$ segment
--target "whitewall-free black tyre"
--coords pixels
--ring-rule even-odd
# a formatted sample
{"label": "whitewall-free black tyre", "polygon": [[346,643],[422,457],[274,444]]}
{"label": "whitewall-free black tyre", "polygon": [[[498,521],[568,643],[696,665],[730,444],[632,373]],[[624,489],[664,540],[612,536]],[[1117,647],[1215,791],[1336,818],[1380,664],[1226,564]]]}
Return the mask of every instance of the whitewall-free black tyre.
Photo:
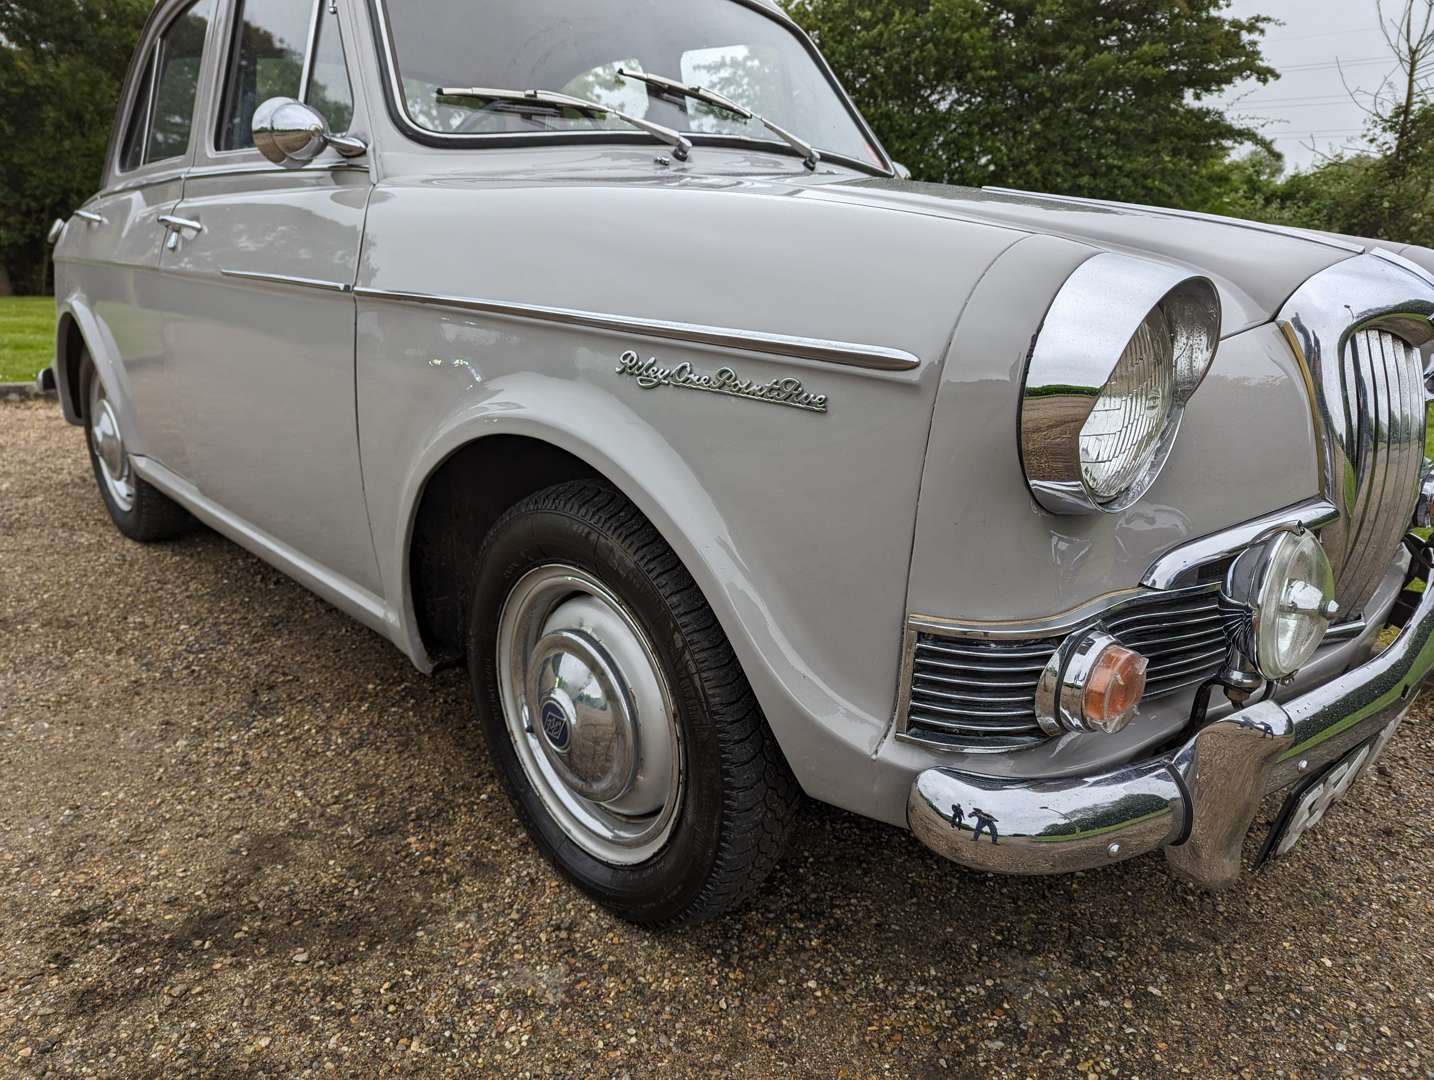
{"label": "whitewall-free black tyre", "polygon": [[644,516],[621,494],[601,483],[579,480],[542,491],[511,509],[490,531],[481,551],[470,615],[468,657],[477,711],[496,764],[520,818],[549,860],[588,894],[626,919],[645,924],[673,924],[709,919],[739,904],[757,889],[780,857],[800,794],[715,616],[680,561]]}

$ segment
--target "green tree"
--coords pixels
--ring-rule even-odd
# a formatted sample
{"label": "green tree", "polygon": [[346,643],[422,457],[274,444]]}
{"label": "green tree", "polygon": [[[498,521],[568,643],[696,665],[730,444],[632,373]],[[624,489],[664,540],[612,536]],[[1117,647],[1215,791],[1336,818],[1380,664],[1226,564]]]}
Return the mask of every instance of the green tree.
{"label": "green tree", "polygon": [[153,5],[152,0],[0,0],[0,148],[0,263],[18,292],[45,292],[48,287],[47,231],[53,218],[67,215],[97,189],[121,84],[141,27]]}
{"label": "green tree", "polygon": [[1214,211],[1278,223],[1398,242],[1434,246],[1434,104],[1429,101],[1430,84],[1434,81],[1434,0],[1401,0],[1398,12],[1386,20],[1385,29],[1395,73],[1376,92],[1355,98],[1367,112],[1366,138],[1370,151],[1326,156],[1312,168],[1281,178],[1282,161],[1262,149],[1225,165],[1226,189],[1208,205]]}
{"label": "green tree", "polygon": [[1229,0],[786,0],[787,9],[817,40],[887,147],[918,179],[975,185],[987,184],[1182,206],[1199,205],[1211,198],[1222,178],[1216,168],[1238,143],[1262,141],[1256,132],[1229,119],[1220,109],[1200,102],[1244,78],[1268,81],[1275,73],[1262,60],[1259,44],[1267,18],[1234,19],[1223,14]]}

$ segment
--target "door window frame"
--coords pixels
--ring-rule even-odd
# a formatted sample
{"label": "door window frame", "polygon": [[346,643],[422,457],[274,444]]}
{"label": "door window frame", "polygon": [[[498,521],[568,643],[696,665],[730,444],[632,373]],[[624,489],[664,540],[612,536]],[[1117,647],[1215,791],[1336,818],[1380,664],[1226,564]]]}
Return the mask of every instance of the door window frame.
{"label": "door window frame", "polygon": [[121,187],[140,186],[184,171],[194,155],[196,124],[205,111],[205,75],[209,68],[214,31],[226,0],[214,0],[202,48],[188,142],[183,152],[165,158],[141,162],[133,168],[124,169],[123,156],[135,111],[147,86],[148,95],[140,140],[142,148],[147,149],[155,110],[158,75],[165,36],[178,18],[184,15],[198,0],[176,0],[171,5],[157,4],[141,33],[118,109],[106,157],[106,191]]}
{"label": "door window frame", "polygon": [[[230,76],[238,59],[242,31],[241,0],[224,0],[225,22],[220,32],[224,40],[222,67],[214,84],[213,106],[208,117],[204,153],[210,162],[217,163],[262,156],[254,145],[224,150],[219,148],[220,127],[225,123],[230,87]],[[334,19],[353,102],[354,114],[350,130],[357,129],[360,112],[359,95],[354,79],[354,66],[342,24],[342,15],[332,0],[312,0],[313,8],[310,18],[297,100],[308,103],[319,41],[321,21],[326,14]]]}

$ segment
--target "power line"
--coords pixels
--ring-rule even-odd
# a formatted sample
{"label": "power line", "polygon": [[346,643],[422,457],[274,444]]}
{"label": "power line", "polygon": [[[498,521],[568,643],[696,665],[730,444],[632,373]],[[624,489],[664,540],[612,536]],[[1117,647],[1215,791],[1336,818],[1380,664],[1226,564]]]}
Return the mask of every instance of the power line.
{"label": "power line", "polygon": [[1289,104],[1316,103],[1325,103],[1349,100],[1349,94],[1334,94],[1321,96],[1306,96],[1279,98],[1252,98],[1238,103],[1242,107],[1269,106]]}
{"label": "power line", "polygon": [[1328,68],[1360,66],[1377,63],[1396,63],[1395,58],[1390,56],[1377,57],[1349,60],[1337,59],[1333,61],[1294,65],[1276,69],[1282,74],[1287,72]]}
{"label": "power line", "polygon": [[1342,96],[1325,102],[1292,103],[1285,103],[1278,105],[1241,105],[1229,107],[1235,111],[1249,110],[1254,111],[1281,111],[1285,109],[1318,107],[1329,109],[1336,103],[1343,102],[1353,106],[1359,104],[1347,97]]}
{"label": "power line", "polygon": [[1380,31],[1380,26],[1366,26],[1357,28],[1291,36],[1279,35],[1266,36],[1263,40],[1267,43],[1281,41],[1300,41],[1333,36],[1344,36],[1363,32],[1370,33]]}

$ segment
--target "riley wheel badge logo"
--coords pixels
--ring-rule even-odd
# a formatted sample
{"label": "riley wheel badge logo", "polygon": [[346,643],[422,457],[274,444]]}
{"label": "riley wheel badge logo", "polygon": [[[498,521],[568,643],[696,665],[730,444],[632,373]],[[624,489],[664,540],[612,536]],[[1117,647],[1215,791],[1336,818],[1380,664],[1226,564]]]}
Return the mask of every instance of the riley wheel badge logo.
{"label": "riley wheel badge logo", "polygon": [[543,703],[540,715],[541,725],[545,736],[552,747],[559,752],[567,751],[571,735],[570,725],[565,712],[561,705],[556,701],[549,699]]}

